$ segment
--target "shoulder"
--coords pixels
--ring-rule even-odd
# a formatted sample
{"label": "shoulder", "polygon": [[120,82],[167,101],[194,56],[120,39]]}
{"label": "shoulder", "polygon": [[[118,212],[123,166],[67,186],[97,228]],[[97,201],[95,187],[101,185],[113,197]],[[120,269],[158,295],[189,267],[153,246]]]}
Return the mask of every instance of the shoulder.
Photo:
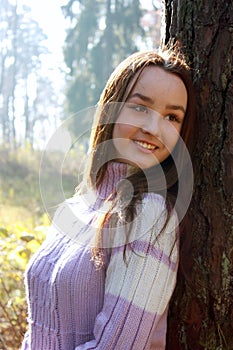
{"label": "shoulder", "polygon": [[141,204],[141,209],[146,211],[150,213],[150,215],[155,216],[160,215],[166,212],[167,211],[166,207],[166,203],[164,197],[158,194],[154,193],[147,193],[143,195],[143,196]]}
{"label": "shoulder", "polygon": [[133,242],[133,247],[134,251],[140,251],[141,247],[149,249],[153,254],[157,255],[158,251],[167,256],[168,260],[170,261],[176,262],[178,258],[179,234],[179,222],[177,214],[174,209],[168,212],[165,199],[160,195],[153,193],[145,195],[140,205],[140,209],[135,222],[134,227],[135,238]]}
{"label": "shoulder", "polygon": [[72,197],[66,199],[61,203],[59,204],[54,216],[54,220],[55,220],[61,216],[68,215],[66,214],[71,214],[77,216],[78,214],[78,216],[83,212],[89,210],[96,197],[95,196],[94,192],[90,191],[86,194],[80,195],[75,195]]}
{"label": "shoulder", "polygon": [[161,195],[154,193],[149,193],[144,195],[142,200],[137,206],[137,216],[140,216],[140,219],[148,226],[149,224],[153,225],[156,223],[164,224],[168,217],[176,217],[176,215],[175,210],[168,214],[168,212],[165,199]]}
{"label": "shoulder", "polygon": [[137,209],[137,214],[136,216],[137,220],[137,224],[140,228],[140,231],[146,233],[153,232],[153,235],[157,235],[160,232],[162,232],[176,235],[179,226],[178,217],[174,208],[171,212],[168,212],[165,199],[161,195],[153,193],[148,193],[150,194],[145,194],[142,201],[139,205]]}
{"label": "shoulder", "polygon": [[58,231],[62,233],[66,233],[70,231],[76,230],[86,224],[90,219],[90,215],[92,214],[90,210],[90,205],[89,200],[84,196],[78,195],[67,199],[59,205],[53,217],[52,224]]}
{"label": "shoulder", "polygon": [[178,224],[177,216],[174,210],[170,213],[167,212],[165,199],[160,195],[154,193],[150,193],[143,196],[142,201],[137,204],[135,214],[132,221],[128,222],[123,220],[122,222],[120,221],[115,228],[110,228],[113,233],[114,239],[113,239],[116,246],[122,246],[125,242],[125,234],[127,237],[127,242],[130,243],[136,241],[145,241],[149,242],[154,240],[156,236],[160,236],[164,235],[172,237],[176,235]]}
{"label": "shoulder", "polygon": [[53,218],[53,223],[56,223],[60,218],[64,219],[64,217],[70,217],[70,215],[72,215],[77,207],[78,207],[80,202],[80,198],[78,197],[72,197],[65,200],[61,203],[58,206]]}

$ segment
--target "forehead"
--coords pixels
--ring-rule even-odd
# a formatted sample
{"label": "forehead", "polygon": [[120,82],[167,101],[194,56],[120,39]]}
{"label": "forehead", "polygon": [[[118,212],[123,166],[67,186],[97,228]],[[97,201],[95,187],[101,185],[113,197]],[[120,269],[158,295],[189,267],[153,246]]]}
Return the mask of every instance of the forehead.
{"label": "forehead", "polygon": [[187,91],[185,86],[182,80],[179,76],[174,73],[167,71],[161,67],[152,65],[147,67],[146,67],[140,72],[136,73],[131,82],[129,87],[130,93],[129,97],[136,92],[143,93],[147,95],[155,100],[160,97],[177,100],[178,99],[182,101],[186,106],[187,100]]}
{"label": "forehead", "polygon": [[131,86],[134,85],[134,88],[140,86],[144,87],[142,88],[147,88],[148,86],[155,85],[158,87],[162,88],[167,87],[172,83],[173,86],[183,86],[184,84],[181,78],[176,74],[166,70],[163,68],[159,66],[155,66],[151,65],[146,67],[141,71],[136,73],[131,82]]}

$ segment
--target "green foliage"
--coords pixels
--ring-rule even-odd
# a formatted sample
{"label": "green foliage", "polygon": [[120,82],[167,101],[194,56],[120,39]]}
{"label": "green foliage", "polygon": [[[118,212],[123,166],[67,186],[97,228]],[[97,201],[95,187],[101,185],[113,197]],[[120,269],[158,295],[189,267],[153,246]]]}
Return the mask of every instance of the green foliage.
{"label": "green foliage", "polygon": [[[94,1],[90,0],[86,1],[70,0],[67,5],[63,7],[64,16],[70,20],[70,27],[67,33],[65,48],[65,61],[69,69],[69,77],[67,81],[68,86],[67,97],[67,112],[73,114],[87,107],[95,105],[104,86],[108,77],[116,65],[127,56],[138,49],[138,43],[144,38],[145,34],[140,22],[144,12],[141,8],[139,0],[134,1],[132,0],[125,1],[121,0],[115,1],[107,0],[103,1],[99,0]],[[78,121],[73,127],[75,131],[78,127]]]}
{"label": "green foliage", "polygon": [[[0,243],[0,264],[1,268],[0,279],[0,350],[14,350],[20,348],[22,340],[27,328],[27,307],[24,283],[24,272],[29,259],[36,252],[43,240],[50,224],[50,220],[44,209],[40,198],[39,171],[42,153],[39,151],[33,151],[28,143],[27,147],[21,148],[14,152],[5,147],[0,150]],[[64,186],[67,197],[72,194],[76,179],[75,172],[77,175],[77,154],[71,150],[64,172]],[[54,179],[58,175],[57,170],[57,164],[61,155],[57,152],[47,160],[46,168],[48,177],[52,174]],[[56,187],[51,185],[50,192],[50,197],[56,197]],[[47,183],[50,187],[51,182]]]}
{"label": "green foliage", "polygon": [[30,212],[22,207],[16,207],[4,205],[0,206],[0,263],[1,267],[0,278],[0,322],[1,326],[0,349],[14,349],[19,348],[27,327],[26,317],[27,313],[27,306],[25,298],[25,293],[23,280],[24,278],[24,272],[28,261],[31,256],[38,248],[44,238],[49,221],[46,215],[37,219],[38,226],[34,226],[35,224],[32,219]]}

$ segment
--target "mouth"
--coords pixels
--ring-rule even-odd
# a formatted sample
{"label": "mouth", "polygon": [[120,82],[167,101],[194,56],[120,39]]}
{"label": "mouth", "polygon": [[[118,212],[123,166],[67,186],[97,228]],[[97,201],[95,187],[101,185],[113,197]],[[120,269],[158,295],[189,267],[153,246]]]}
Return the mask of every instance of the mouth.
{"label": "mouth", "polygon": [[142,141],[134,140],[134,142],[143,148],[147,150],[153,151],[157,149],[158,147],[152,144],[148,143],[144,141]]}

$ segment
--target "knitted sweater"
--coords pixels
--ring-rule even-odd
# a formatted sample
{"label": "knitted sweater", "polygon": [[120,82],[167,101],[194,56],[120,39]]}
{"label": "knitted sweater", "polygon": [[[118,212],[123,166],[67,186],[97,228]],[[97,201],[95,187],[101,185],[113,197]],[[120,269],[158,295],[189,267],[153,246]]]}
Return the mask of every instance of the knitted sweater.
{"label": "knitted sweater", "polygon": [[[109,165],[102,184],[97,192],[93,192],[87,196],[76,196],[64,202],[59,208],[56,213],[48,235],[41,247],[29,262],[26,273],[26,290],[29,310],[28,315],[29,329],[24,338],[22,350],[85,350],[89,349],[108,350],[160,350],[165,349],[166,325],[168,306],[176,281],[178,258],[178,241],[176,233],[176,214],[172,215],[164,231],[160,232],[165,222],[166,212],[164,199],[156,194],[145,194],[141,203],[139,219],[135,220],[131,226],[130,236],[125,247],[124,226],[119,225],[114,231],[111,243],[111,250],[107,245],[104,251],[104,267],[97,269],[90,257],[90,246],[96,231],[96,220],[103,211],[103,204],[104,200],[121,179],[126,176],[127,166],[122,163],[113,162]],[[126,260],[123,259],[123,249],[126,248]]]}

